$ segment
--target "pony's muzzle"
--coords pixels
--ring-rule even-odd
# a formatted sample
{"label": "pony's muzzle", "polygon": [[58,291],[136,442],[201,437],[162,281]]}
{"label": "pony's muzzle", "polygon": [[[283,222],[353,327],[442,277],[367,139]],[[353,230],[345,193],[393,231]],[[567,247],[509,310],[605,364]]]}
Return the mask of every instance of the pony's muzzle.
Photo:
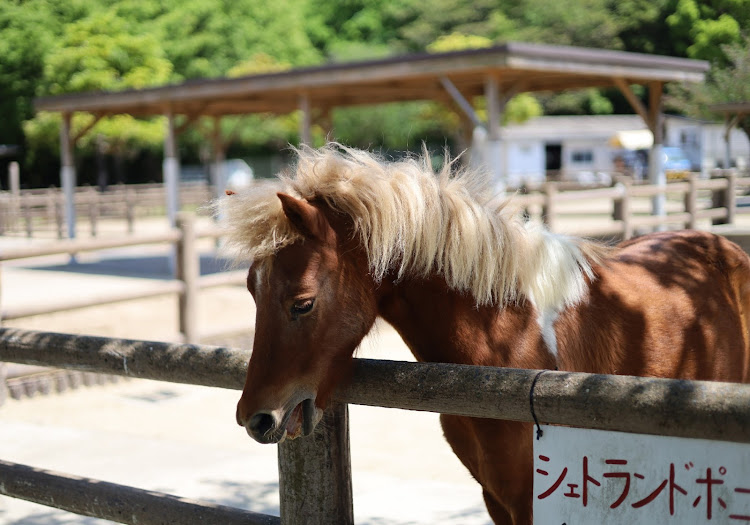
{"label": "pony's muzzle", "polygon": [[261,443],[275,443],[279,441],[278,431],[280,423],[273,413],[261,411],[256,413],[244,425],[238,418],[238,423],[246,428],[247,432],[252,438]]}

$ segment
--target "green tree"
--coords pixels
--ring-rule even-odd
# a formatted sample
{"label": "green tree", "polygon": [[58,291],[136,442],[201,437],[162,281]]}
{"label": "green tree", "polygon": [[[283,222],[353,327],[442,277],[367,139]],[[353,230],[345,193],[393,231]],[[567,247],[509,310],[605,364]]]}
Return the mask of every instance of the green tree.
{"label": "green tree", "polygon": [[0,114],[4,123],[0,128],[0,143],[24,144],[24,137],[21,124],[25,120],[33,116],[33,99],[43,82],[45,59],[55,40],[62,32],[64,24],[86,14],[90,8],[89,3],[83,0],[5,0],[0,3],[0,73]]}
{"label": "green tree", "polygon": [[67,26],[60,41],[48,54],[45,62],[44,77],[45,91],[49,94],[105,90],[113,91],[131,88],[141,88],[165,84],[170,77],[172,68],[155,36],[134,33],[130,25],[112,11],[98,11],[79,21]]}
{"label": "green tree", "polygon": [[722,46],[740,42],[742,38],[742,28],[750,27],[750,0],[671,0],[667,8],[668,15],[666,20],[670,30],[669,35],[674,40],[675,52],[694,58],[716,61],[723,61],[727,58],[723,55]]}
{"label": "green tree", "polygon": [[[165,57],[158,41],[154,36],[135,33],[131,24],[111,10],[98,10],[79,20],[67,25],[46,56],[42,86],[42,94],[57,94],[74,92],[109,91],[147,87],[166,83],[171,76],[171,64]],[[128,115],[119,115],[102,119],[77,144],[85,151],[92,152],[96,146],[106,145],[107,152],[119,159],[133,157],[143,149],[159,147],[163,139],[164,125],[161,119],[137,119]],[[41,150],[58,150],[60,116],[41,113],[25,123],[24,131],[29,143],[29,161],[34,161]],[[88,125],[95,117],[84,114],[75,114],[72,124],[74,133]]]}
{"label": "green tree", "polygon": [[[750,102],[750,36],[746,36],[738,43],[722,46],[722,58],[715,61],[709,74],[707,82],[676,85],[671,87],[666,101],[669,106],[685,114],[699,118],[720,119],[721,115],[712,111],[710,106],[715,104],[745,102]],[[744,131],[750,141],[750,115],[739,120],[738,127]]]}
{"label": "green tree", "polygon": [[164,0],[162,12],[144,24],[151,33],[158,35],[163,44],[166,55],[174,67],[174,79],[200,78],[222,76],[238,64],[249,59],[257,53],[264,53],[279,61],[297,66],[314,64],[320,62],[321,57],[311,43],[305,30],[302,0],[277,0],[273,2],[259,2],[252,0]]}

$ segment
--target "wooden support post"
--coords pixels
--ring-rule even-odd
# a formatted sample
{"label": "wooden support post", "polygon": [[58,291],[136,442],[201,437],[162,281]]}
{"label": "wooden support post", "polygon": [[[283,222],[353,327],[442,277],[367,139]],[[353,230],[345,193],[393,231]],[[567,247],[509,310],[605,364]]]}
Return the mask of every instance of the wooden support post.
{"label": "wooden support post", "polygon": [[72,239],[76,237],[76,212],[75,201],[76,175],[73,150],[74,141],[71,135],[71,126],[72,114],[65,112],[62,116],[62,121],[60,133],[61,163],[61,184],[65,198],[65,221],[67,225],[67,232],[68,238]]}
{"label": "wooden support post", "polygon": [[[54,200],[55,220],[57,231],[58,239],[65,239],[64,228],[65,208],[66,204],[61,202],[58,196],[54,194]],[[75,254],[71,255],[72,260],[76,259],[75,258]],[[75,201],[73,206],[75,209]]]}
{"label": "wooden support post", "polygon": [[99,210],[99,195],[95,188],[91,187],[87,192],[90,227],[90,234],[93,238],[97,236],[97,229]]}
{"label": "wooden support post", "polygon": [[630,239],[633,235],[632,212],[630,189],[632,185],[631,178],[624,178],[617,184],[623,188],[622,198],[618,199],[614,199],[613,206],[613,220],[622,222],[622,232],[623,240]]}
{"label": "wooden support post", "polygon": [[314,433],[310,436],[285,441],[278,446],[280,506],[282,524],[328,525],[333,523],[345,525],[354,523],[353,512],[349,436],[348,409],[346,403],[332,402]]}
{"label": "wooden support post", "polygon": [[197,250],[195,234],[195,216],[189,213],[179,213],[177,217],[177,224],[181,232],[181,237],[178,243],[176,266],[176,278],[183,283],[184,289],[179,295],[179,328],[185,343],[196,344],[198,340],[198,327],[197,296],[199,291],[198,282],[200,274],[200,259]]}
{"label": "wooden support post", "polygon": [[0,408],[4,404],[8,397],[7,378],[7,365],[0,362]]}
{"label": "wooden support post", "polygon": [[312,145],[311,126],[311,111],[309,97],[306,92],[299,96],[299,108],[301,112],[300,127],[299,134],[300,132],[300,144]]}
{"label": "wooden support post", "polygon": [[487,106],[487,150],[484,155],[485,162],[487,163],[487,167],[492,175],[493,184],[496,189],[504,191],[507,184],[505,174],[500,133],[501,128],[502,114],[504,109],[504,105],[500,99],[500,89],[498,79],[493,75],[488,75],[485,82],[485,95]]}
{"label": "wooden support post", "polygon": [[212,181],[214,188],[214,197],[217,198],[224,196],[226,187],[226,174],[224,171],[224,167],[226,152],[226,144],[222,138],[221,125],[221,116],[215,116],[213,120],[213,128],[211,137],[213,158],[212,167]]}
{"label": "wooden support post", "polygon": [[690,218],[686,225],[687,229],[696,229],[697,225],[698,200],[697,199],[697,184],[698,176],[694,173],[690,173],[688,178],[689,186],[689,191],[685,195],[685,212],[690,213]]}
{"label": "wooden support post", "polygon": [[544,187],[544,202],[542,212],[542,220],[550,231],[555,231],[555,203],[554,203],[558,190],[557,185],[553,182],[547,182]]}
{"label": "wooden support post", "polygon": [[732,116],[728,113],[725,116],[724,141],[725,142],[723,168],[727,170],[731,168],[731,131],[739,120],[740,116],[739,114]]}
{"label": "wooden support post", "polygon": [[10,194],[10,201],[9,214],[7,226],[10,231],[15,231],[17,226],[19,213],[20,213],[20,201],[21,197],[20,190],[20,167],[18,162],[12,161],[9,165],[8,175]]}
{"label": "wooden support post", "polygon": [[[7,382],[7,368],[6,363],[0,362],[0,408],[7,399],[8,395]],[[2,278],[1,265],[0,268],[0,327],[2,327]]]}
{"label": "wooden support post", "polygon": [[732,170],[718,170],[712,173],[713,178],[727,178],[727,187],[723,190],[717,190],[713,192],[712,201],[713,208],[726,208],[727,212],[726,217],[712,219],[712,225],[727,224],[735,224],[737,210],[736,183],[736,173]]}
{"label": "wooden support post", "polygon": [[[21,206],[22,206],[25,222],[26,234],[29,239],[33,236],[33,219],[31,207],[28,199],[23,199]],[[52,203],[52,208],[54,211],[54,203]]]}
{"label": "wooden support post", "polygon": [[727,210],[726,224],[735,224],[737,212],[737,194],[736,190],[737,186],[737,172],[733,170],[728,170],[725,174],[727,181],[727,187],[725,191],[725,203]]}
{"label": "wooden support post", "polygon": [[136,194],[134,189],[127,189],[125,192],[125,204],[126,208],[125,212],[127,225],[127,230],[130,235],[134,233]]}

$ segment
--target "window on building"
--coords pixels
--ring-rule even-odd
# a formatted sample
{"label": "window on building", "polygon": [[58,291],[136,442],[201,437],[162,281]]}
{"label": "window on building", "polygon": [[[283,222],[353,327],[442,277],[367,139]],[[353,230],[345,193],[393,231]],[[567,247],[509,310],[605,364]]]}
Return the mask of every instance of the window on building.
{"label": "window on building", "polygon": [[572,152],[571,159],[573,163],[589,163],[593,162],[593,151],[589,150],[578,150]]}

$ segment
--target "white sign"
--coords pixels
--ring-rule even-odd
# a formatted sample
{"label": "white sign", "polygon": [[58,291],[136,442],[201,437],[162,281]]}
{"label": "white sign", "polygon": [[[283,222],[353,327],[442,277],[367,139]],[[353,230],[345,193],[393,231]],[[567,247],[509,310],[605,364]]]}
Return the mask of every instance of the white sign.
{"label": "white sign", "polygon": [[604,524],[611,525],[664,524],[750,524],[750,445],[735,443],[637,434],[565,427],[542,426],[543,436],[537,441],[534,427],[534,523],[538,525],[557,525]]}

